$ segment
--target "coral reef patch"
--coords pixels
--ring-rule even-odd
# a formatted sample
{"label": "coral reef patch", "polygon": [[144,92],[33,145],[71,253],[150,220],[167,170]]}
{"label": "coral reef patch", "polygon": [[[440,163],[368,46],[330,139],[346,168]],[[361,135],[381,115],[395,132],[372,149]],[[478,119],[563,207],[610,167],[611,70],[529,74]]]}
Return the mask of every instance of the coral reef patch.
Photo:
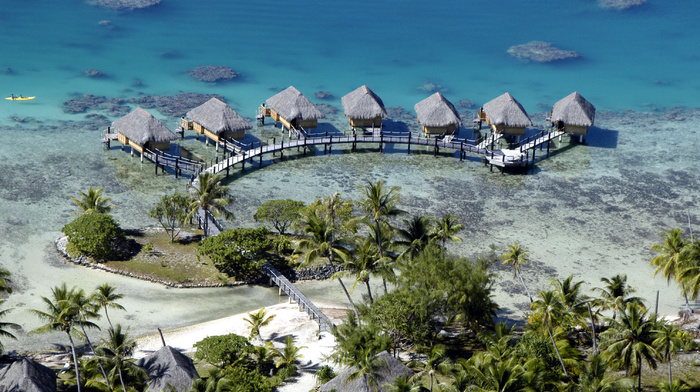
{"label": "coral reef patch", "polygon": [[186,70],[186,73],[195,79],[206,82],[217,82],[231,80],[239,76],[237,72],[227,66],[207,65],[209,66],[198,66],[194,69]]}
{"label": "coral reef patch", "polygon": [[537,62],[544,63],[561,60],[581,57],[580,54],[575,51],[569,51],[560,49],[553,46],[552,43],[543,41],[532,41],[528,43],[513,46],[508,49],[508,53],[512,56],[518,58],[525,59]]}

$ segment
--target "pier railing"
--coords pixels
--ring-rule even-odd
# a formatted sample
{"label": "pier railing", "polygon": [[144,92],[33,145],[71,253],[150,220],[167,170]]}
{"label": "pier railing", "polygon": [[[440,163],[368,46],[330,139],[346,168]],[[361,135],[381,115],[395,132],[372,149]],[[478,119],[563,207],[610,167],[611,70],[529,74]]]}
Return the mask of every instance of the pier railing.
{"label": "pier railing", "polygon": [[330,332],[333,325],[332,321],[324,314],[294,285],[272,265],[267,261],[262,268],[263,272],[269,277],[271,282],[278,286],[280,290],[290,297],[290,299],[296,302],[301,310],[306,312],[311,318],[319,324],[319,331],[324,332]]}

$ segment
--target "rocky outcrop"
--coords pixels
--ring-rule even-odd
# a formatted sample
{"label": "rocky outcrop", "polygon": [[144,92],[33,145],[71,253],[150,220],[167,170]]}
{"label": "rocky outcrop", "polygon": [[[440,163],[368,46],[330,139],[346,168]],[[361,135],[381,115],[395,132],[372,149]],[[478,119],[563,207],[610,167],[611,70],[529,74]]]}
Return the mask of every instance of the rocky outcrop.
{"label": "rocky outcrop", "polygon": [[161,0],[87,0],[90,4],[104,7],[117,10],[128,10],[144,8],[159,4]]}
{"label": "rocky outcrop", "polygon": [[646,0],[600,0],[601,7],[606,8],[622,10],[641,5],[646,3]]}
{"label": "rocky outcrop", "polygon": [[104,73],[98,70],[89,68],[83,71],[84,75],[91,78],[101,78],[105,76]]}
{"label": "rocky outcrop", "polygon": [[318,91],[314,93],[315,97],[319,99],[331,99],[334,97],[332,93],[328,91]]}
{"label": "rocky outcrop", "polygon": [[580,54],[574,51],[563,50],[555,47],[551,43],[543,41],[532,41],[528,43],[513,46],[508,49],[508,53],[513,57],[520,58],[542,63],[581,57]]}
{"label": "rocky outcrop", "polygon": [[228,66],[207,65],[209,66],[198,66],[193,69],[187,70],[186,73],[195,79],[206,82],[217,82],[235,79],[239,74]]}

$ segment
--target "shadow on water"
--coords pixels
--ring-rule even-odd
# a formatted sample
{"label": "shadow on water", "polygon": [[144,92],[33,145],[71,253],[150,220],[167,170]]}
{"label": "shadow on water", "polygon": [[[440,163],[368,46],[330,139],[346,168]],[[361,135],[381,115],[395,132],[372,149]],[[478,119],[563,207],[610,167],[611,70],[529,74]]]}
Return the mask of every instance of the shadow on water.
{"label": "shadow on water", "polygon": [[384,129],[390,132],[406,132],[410,131],[409,127],[405,122],[401,121],[394,121],[389,119],[385,119],[382,123]]}
{"label": "shadow on water", "polygon": [[607,129],[603,129],[596,127],[590,127],[586,136],[585,139],[586,144],[592,147],[609,148],[617,148],[618,142],[619,131]]}

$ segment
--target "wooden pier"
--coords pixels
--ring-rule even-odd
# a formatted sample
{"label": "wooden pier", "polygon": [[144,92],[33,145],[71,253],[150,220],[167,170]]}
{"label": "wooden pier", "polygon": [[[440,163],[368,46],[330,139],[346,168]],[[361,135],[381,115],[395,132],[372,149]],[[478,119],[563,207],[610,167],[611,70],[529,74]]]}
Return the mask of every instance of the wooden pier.
{"label": "wooden pier", "polygon": [[323,313],[293,284],[273,266],[268,261],[263,265],[262,270],[270,279],[271,284],[277,285],[279,287],[280,295],[283,293],[289,296],[290,300],[297,303],[301,311],[305,311],[311,318],[319,324],[319,332],[330,332],[334,325],[330,319]]}

